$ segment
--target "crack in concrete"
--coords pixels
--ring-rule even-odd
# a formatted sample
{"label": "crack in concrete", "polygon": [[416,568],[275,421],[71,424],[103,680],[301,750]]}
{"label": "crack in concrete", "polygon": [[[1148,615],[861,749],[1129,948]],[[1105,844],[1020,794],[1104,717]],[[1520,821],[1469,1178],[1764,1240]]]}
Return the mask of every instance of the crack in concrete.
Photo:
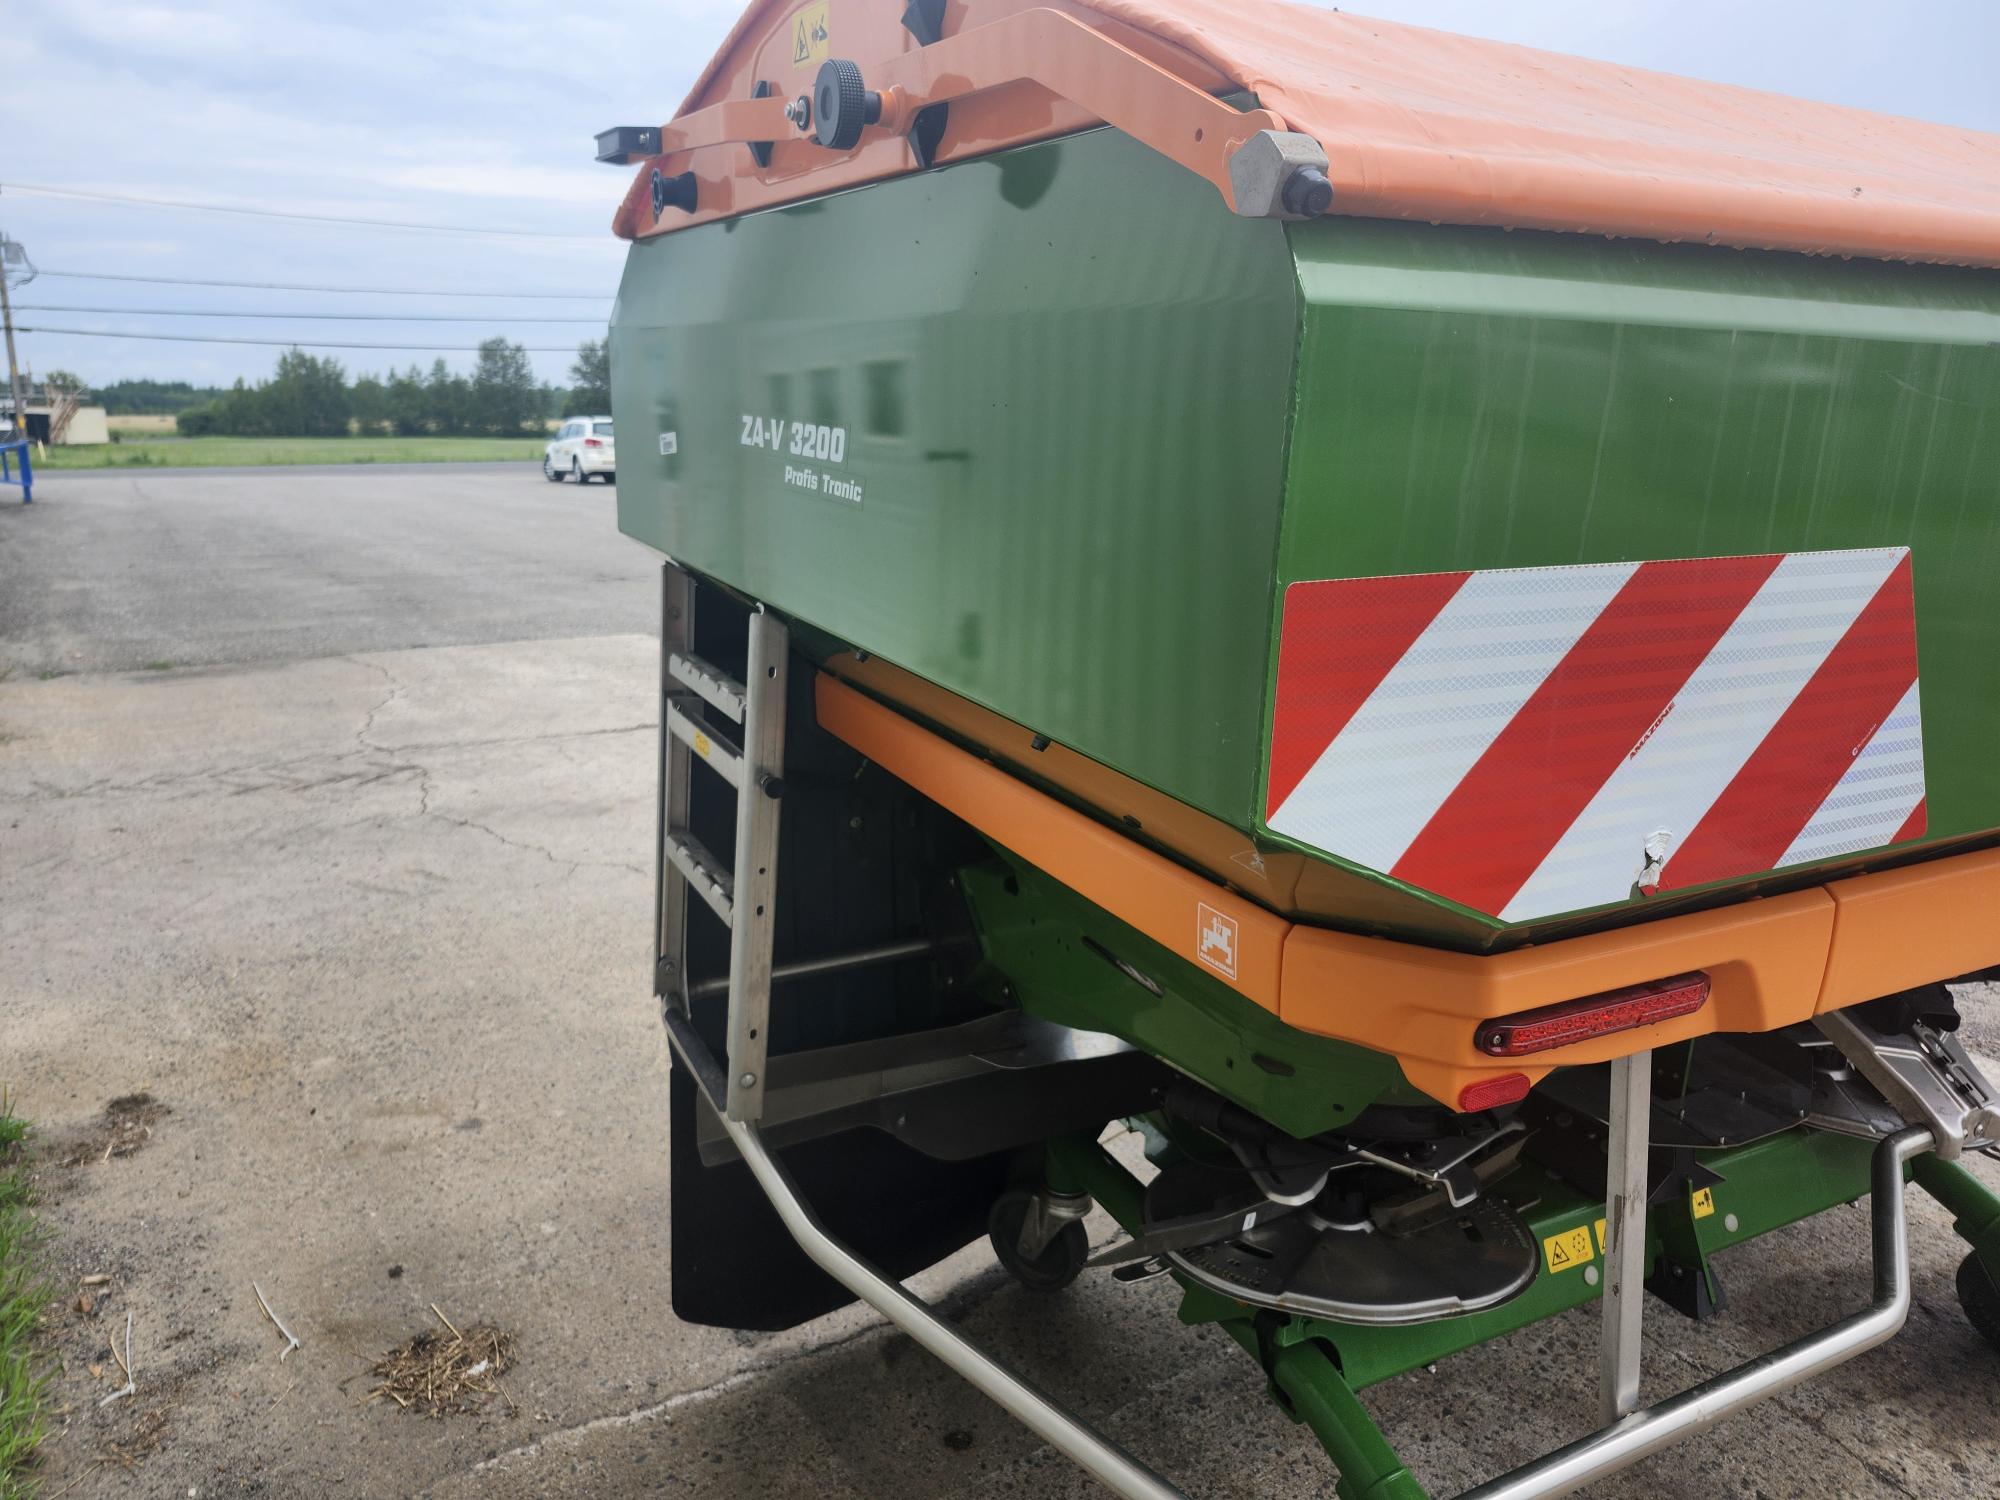
{"label": "crack in concrete", "polygon": [[[435,788],[432,771],[420,761],[410,761],[410,768],[415,771],[419,793],[418,818],[433,818],[454,826],[481,833],[510,848],[541,856],[571,879],[581,867],[617,869],[644,876],[648,871],[638,865],[619,861],[579,860],[560,856],[546,846],[510,838],[484,823],[443,813],[430,806]],[[378,673],[391,688],[385,697],[369,710],[354,738],[359,746],[376,754],[397,753],[369,738],[377,717],[406,692],[406,685],[381,664],[350,655],[343,659]],[[520,739],[528,741],[547,736],[525,736]]]}
{"label": "crack in concrete", "polygon": [[874,1322],[841,1337],[736,1371],[712,1383],[625,1411],[603,1415],[568,1427],[556,1429],[515,1448],[480,1461],[463,1473],[476,1474],[498,1469],[515,1462],[534,1460],[551,1446],[569,1446],[599,1432],[621,1430],[669,1416],[677,1410],[710,1402],[786,1369],[856,1345],[876,1336],[896,1332],[887,1322]]}
{"label": "crack in concrete", "polygon": [[376,745],[367,738],[378,715],[405,692],[405,687],[386,667],[353,655],[348,655],[339,659],[379,674],[389,686],[389,693],[366,713],[362,726],[354,733],[357,744],[367,749],[380,750],[384,748]]}
{"label": "crack in concrete", "polygon": [[[613,869],[643,876],[652,872],[632,862],[569,858],[539,844],[514,838],[485,823],[445,813],[432,805],[437,788],[435,773],[412,751],[443,751],[547,742],[561,750],[562,742],[657,729],[656,723],[389,747],[371,737],[379,717],[409,691],[408,685],[380,663],[349,655],[340,659],[380,675],[388,690],[366,710],[350,750],[319,752],[278,760],[148,775],[124,783],[103,777],[71,788],[36,779],[27,794],[0,792],[0,807],[172,791],[183,788],[220,789],[224,796],[237,797],[266,792],[302,793],[329,787],[345,787],[352,790],[404,778],[414,779],[419,791],[417,815],[485,835],[508,848],[539,855],[571,878],[581,868]],[[301,777],[289,773],[311,765],[317,773]],[[351,769],[341,768],[359,758],[366,763]]]}
{"label": "crack in concrete", "polygon": [[1909,1487],[1902,1478],[1883,1467],[1866,1450],[1857,1450],[1844,1441],[1840,1433],[1828,1424],[1826,1416],[1782,1397],[1778,1400],[1785,1410],[1802,1420],[1826,1441],[1851,1459],[1879,1482],[1907,1500],[1922,1500],[1919,1492]]}
{"label": "crack in concrete", "polygon": [[[1802,1388],[1795,1387],[1774,1394],[1766,1399],[1768,1404],[1803,1422],[1829,1444],[1862,1468],[1874,1478],[1908,1500],[1922,1500],[1921,1496],[1896,1475],[1881,1467],[1867,1450],[1851,1446],[1827,1420],[1827,1414],[1802,1404],[1797,1398]],[[1704,1362],[1694,1358],[1686,1351],[1671,1348],[1664,1351],[1676,1362],[1695,1373],[1697,1384],[1718,1374]]]}
{"label": "crack in concrete", "polygon": [[[866,1324],[838,1337],[733,1372],[713,1382],[630,1410],[603,1415],[568,1427],[555,1429],[511,1450],[492,1455],[461,1472],[468,1475],[488,1472],[517,1462],[532,1461],[551,1447],[570,1448],[595,1434],[626,1429],[671,1416],[676,1411],[714,1401],[791,1368],[874,1341],[894,1346],[898,1341],[915,1347],[908,1335],[876,1313]],[[933,1314],[949,1324],[959,1325],[1011,1282],[1008,1274],[996,1265],[976,1273],[944,1293],[929,1308]],[[1029,1459],[1044,1459],[1054,1450],[1039,1440]],[[1120,1237],[1114,1233],[1093,1244],[1093,1251]]]}
{"label": "crack in concrete", "polygon": [[[182,788],[218,785],[230,796],[270,791],[299,792],[347,782],[364,785],[418,769],[412,762],[380,761],[380,749],[355,750],[317,753],[278,760],[149,775],[125,782],[101,778],[76,786],[59,786],[40,780],[31,783],[32,790],[25,793],[0,793],[0,804],[25,805],[174,791]],[[301,779],[287,775],[295,768],[311,765],[336,766],[360,756],[370,756],[370,764],[357,770]]]}
{"label": "crack in concrete", "polygon": [[525,735],[430,742],[417,742],[397,747],[401,751],[453,750],[540,743],[561,744],[568,741],[654,731],[659,727],[656,720],[636,724],[596,729],[556,731]]}

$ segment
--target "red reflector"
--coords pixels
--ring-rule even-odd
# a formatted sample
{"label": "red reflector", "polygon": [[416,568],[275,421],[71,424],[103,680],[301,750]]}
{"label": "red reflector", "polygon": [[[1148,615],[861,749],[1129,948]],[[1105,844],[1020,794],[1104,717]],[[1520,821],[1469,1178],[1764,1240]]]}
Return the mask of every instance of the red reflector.
{"label": "red reflector", "polygon": [[593,448],[598,448],[603,446],[601,440],[594,438],[586,438],[583,442],[583,446]]}
{"label": "red reflector", "polygon": [[1530,1080],[1522,1073],[1511,1073],[1485,1079],[1466,1086],[1460,1093],[1458,1107],[1460,1112],[1474,1112],[1517,1102],[1526,1096],[1530,1089]]}
{"label": "red reflector", "polygon": [[1689,1014],[1703,1007],[1710,993],[1710,979],[1705,973],[1696,972],[1553,1005],[1482,1023],[1475,1037],[1480,1051],[1496,1057],[1512,1057],[1535,1053]]}

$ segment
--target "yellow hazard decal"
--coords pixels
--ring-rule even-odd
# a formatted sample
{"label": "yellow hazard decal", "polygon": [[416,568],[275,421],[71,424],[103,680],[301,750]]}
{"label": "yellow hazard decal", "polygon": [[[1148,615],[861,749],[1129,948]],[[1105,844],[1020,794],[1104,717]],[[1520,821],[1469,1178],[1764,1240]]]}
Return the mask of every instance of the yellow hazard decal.
{"label": "yellow hazard decal", "polygon": [[703,732],[697,730],[693,738],[693,743],[692,747],[698,755],[706,761],[710,759],[713,746],[709,737]]}
{"label": "yellow hazard decal", "polygon": [[1711,1187],[1704,1187],[1694,1191],[1692,1198],[1692,1209],[1694,1218],[1705,1218],[1713,1215],[1716,1210]]}
{"label": "yellow hazard decal", "polygon": [[830,40],[828,0],[820,0],[814,4],[805,6],[793,15],[791,25],[793,66],[800,66],[825,62],[828,58]]}
{"label": "yellow hazard decal", "polygon": [[1547,1237],[1543,1241],[1545,1259],[1551,1273],[1557,1273],[1587,1264],[1595,1258],[1590,1225],[1582,1225]]}
{"label": "yellow hazard decal", "polygon": [[1606,1242],[1606,1226],[1607,1222],[1604,1218],[1600,1218],[1595,1221],[1594,1229],[1597,1249],[1601,1253],[1605,1252]]}

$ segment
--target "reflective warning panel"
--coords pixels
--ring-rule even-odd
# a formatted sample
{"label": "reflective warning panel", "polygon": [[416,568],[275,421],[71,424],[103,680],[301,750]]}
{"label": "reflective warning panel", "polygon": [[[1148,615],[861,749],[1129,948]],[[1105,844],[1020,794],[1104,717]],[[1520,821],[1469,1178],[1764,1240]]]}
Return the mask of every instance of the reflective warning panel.
{"label": "reflective warning panel", "polygon": [[1910,551],[1883,549],[1448,573],[1292,583],[1284,600],[1265,820],[1270,830],[1507,921],[1525,921],[1870,849],[1922,835],[1926,820]]}

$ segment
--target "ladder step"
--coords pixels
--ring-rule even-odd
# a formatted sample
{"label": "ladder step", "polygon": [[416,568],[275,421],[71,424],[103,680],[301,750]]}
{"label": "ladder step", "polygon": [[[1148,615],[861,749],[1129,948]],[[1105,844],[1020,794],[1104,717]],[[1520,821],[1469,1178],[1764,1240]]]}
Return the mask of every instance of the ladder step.
{"label": "ladder step", "polygon": [[665,855],[692,889],[699,893],[725,924],[733,927],[733,879],[707,847],[685,830],[669,830],[665,842]]}
{"label": "ladder step", "polygon": [[668,673],[734,721],[741,723],[745,715],[746,693],[743,685],[706,660],[689,652],[676,652],[669,655]]}
{"label": "ladder step", "polygon": [[672,734],[688,746],[693,752],[732,785],[741,790],[743,783],[743,755],[737,745],[717,732],[698,723],[677,704],[669,701],[666,711],[667,724]]}

